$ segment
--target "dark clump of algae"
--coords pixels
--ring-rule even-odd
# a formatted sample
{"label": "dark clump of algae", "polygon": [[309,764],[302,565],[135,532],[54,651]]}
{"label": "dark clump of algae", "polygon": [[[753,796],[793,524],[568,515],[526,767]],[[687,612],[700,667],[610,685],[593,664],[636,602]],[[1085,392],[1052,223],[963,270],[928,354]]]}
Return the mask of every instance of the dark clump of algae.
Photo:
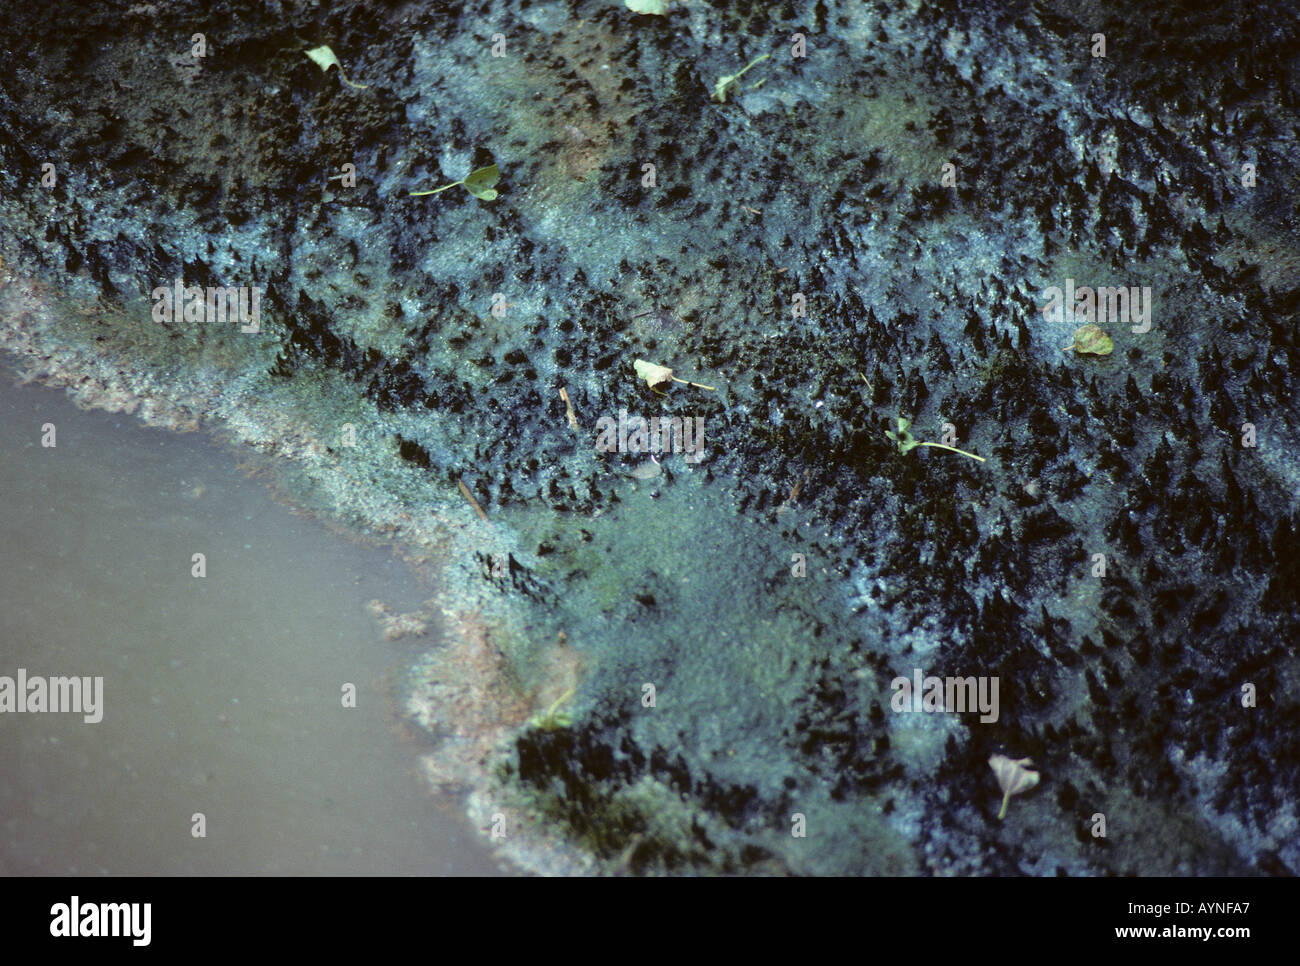
{"label": "dark clump of algae", "polygon": [[[834,578],[791,553],[791,534],[759,517],[737,518],[730,490],[709,478],[709,470],[676,455],[662,458],[660,477],[618,483],[615,508],[582,521],[558,521],[552,514],[510,514],[523,541],[544,548],[535,572],[566,587],[556,602],[571,640],[584,642],[592,667],[574,704],[572,727],[532,726],[495,770],[502,800],[530,808],[567,829],[610,870],[637,873],[698,871],[780,873],[851,867],[888,875],[915,871],[910,846],[888,822],[885,797],[843,801],[832,761],[823,775],[810,775],[799,759],[828,736],[812,731],[803,668],[842,663],[826,631],[841,593]],[[847,857],[843,838],[793,835],[808,825],[844,832],[859,848]],[[870,671],[860,673],[864,694],[879,691]],[[882,740],[878,774],[887,775],[888,742]]]}

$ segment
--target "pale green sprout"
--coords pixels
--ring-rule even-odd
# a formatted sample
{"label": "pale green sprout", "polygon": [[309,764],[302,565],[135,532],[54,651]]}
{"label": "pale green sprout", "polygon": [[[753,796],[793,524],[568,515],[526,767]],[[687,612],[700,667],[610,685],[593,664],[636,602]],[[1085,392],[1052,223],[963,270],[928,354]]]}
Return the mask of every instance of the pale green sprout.
{"label": "pale green sprout", "polygon": [[498,192],[493,186],[499,181],[499,169],[497,164],[493,164],[473,171],[464,179],[432,190],[424,191],[410,192],[410,196],[423,196],[436,194],[449,189],[458,185],[462,185],[473,195],[483,201],[491,201],[498,197]]}
{"label": "pale green sprout", "polygon": [[535,714],[529,721],[529,726],[547,731],[570,727],[573,722],[568,712],[559,710],[560,705],[572,697],[575,692],[575,688],[570,688],[555,701],[546,712]]}
{"label": "pale green sprout", "polygon": [[303,52],[326,73],[332,65],[338,67],[340,78],[350,86],[360,89],[367,89],[369,85],[356,84],[347,79],[340,62],[330,47],[326,45],[322,45]]}
{"label": "pale green sprout", "polygon": [[955,452],[981,462],[986,462],[985,458],[944,444],[933,442],[916,440],[909,431],[911,421],[902,417],[897,417],[896,424],[898,432],[886,431],[888,437],[896,442],[901,453],[906,454],[918,446],[929,446]]}
{"label": "pale green sprout", "polygon": [[[768,53],[757,57],[736,74],[722,77],[715,85],[712,98],[721,103],[725,103],[728,90],[733,84],[738,86],[739,78],[755,65],[769,58],[772,54]],[[759,84],[766,82],[760,81]],[[756,87],[760,85],[752,85]]]}

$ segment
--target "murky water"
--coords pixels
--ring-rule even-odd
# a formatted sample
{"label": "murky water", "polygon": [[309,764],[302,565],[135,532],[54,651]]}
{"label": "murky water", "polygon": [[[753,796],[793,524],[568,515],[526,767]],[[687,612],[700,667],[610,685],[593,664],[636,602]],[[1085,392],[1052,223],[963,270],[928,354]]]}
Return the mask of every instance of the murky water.
{"label": "murky water", "polygon": [[[103,676],[102,722],[92,724],[76,713],[0,713],[0,874],[490,874],[500,871],[489,851],[459,817],[436,806],[417,770],[420,736],[401,725],[395,711],[405,664],[427,642],[386,642],[364,604],[377,597],[399,610],[416,608],[430,593],[389,553],[351,543],[275,502],[263,486],[242,474],[229,454],[200,435],[181,436],[141,426],[134,417],[77,411],[61,391],[12,385],[7,365],[0,370],[0,676]],[[42,447],[43,424],[54,424],[56,447]],[[205,554],[206,577],[191,575],[195,553]],[[343,687],[356,687],[356,708],[344,708]],[[205,836],[194,835],[201,814]]]}

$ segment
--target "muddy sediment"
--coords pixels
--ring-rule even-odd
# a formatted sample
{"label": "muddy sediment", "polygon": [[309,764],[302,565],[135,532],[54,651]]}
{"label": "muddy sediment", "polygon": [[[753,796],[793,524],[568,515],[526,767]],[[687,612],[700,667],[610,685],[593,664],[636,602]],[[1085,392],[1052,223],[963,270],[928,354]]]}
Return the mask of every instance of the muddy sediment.
{"label": "muddy sediment", "polygon": [[[409,670],[420,652],[404,640],[389,641],[360,602],[381,591],[395,608],[416,605],[429,591],[377,541],[351,541],[280,504],[267,489],[279,462],[240,455],[241,467],[204,436],[151,429],[124,412],[77,411],[62,391],[11,384],[7,360],[0,360],[0,493],[0,710],[0,875],[493,875],[501,863],[460,813],[432,801],[416,756],[436,749],[432,735],[403,719]],[[18,711],[8,688],[24,679],[48,682],[42,709],[34,692]],[[82,682],[66,703],[53,682],[71,675]],[[443,629],[431,623],[425,633],[439,641]]]}

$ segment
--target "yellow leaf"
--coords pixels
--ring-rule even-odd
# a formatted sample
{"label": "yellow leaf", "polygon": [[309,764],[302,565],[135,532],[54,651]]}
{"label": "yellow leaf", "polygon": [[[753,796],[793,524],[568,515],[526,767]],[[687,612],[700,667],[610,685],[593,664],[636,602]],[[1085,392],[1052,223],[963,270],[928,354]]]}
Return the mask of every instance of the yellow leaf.
{"label": "yellow leaf", "polygon": [[1114,343],[1110,336],[1099,327],[1092,324],[1087,324],[1076,330],[1074,334],[1074,343],[1070,346],[1065,347],[1065,351],[1073,349],[1080,354],[1108,355],[1113,351]]}
{"label": "yellow leaf", "polygon": [[653,389],[670,381],[674,381],[710,391],[714,391],[714,387],[682,379],[673,375],[673,369],[637,358],[634,363],[634,368],[639,378],[644,379],[648,385]]}
{"label": "yellow leaf", "polygon": [[329,46],[324,45],[305,51],[306,55],[318,65],[322,70],[327,72],[331,66],[339,66],[339,62],[335,54]]}
{"label": "yellow leaf", "polygon": [[643,379],[652,389],[658,386],[673,380],[673,370],[665,366],[654,364],[642,359],[636,359],[634,363],[634,368],[639,378]]}
{"label": "yellow leaf", "polygon": [[356,84],[348,80],[343,71],[341,64],[330,47],[326,45],[322,45],[303,52],[325,72],[332,66],[337,66],[342,80],[354,88],[365,89],[367,85]]}

